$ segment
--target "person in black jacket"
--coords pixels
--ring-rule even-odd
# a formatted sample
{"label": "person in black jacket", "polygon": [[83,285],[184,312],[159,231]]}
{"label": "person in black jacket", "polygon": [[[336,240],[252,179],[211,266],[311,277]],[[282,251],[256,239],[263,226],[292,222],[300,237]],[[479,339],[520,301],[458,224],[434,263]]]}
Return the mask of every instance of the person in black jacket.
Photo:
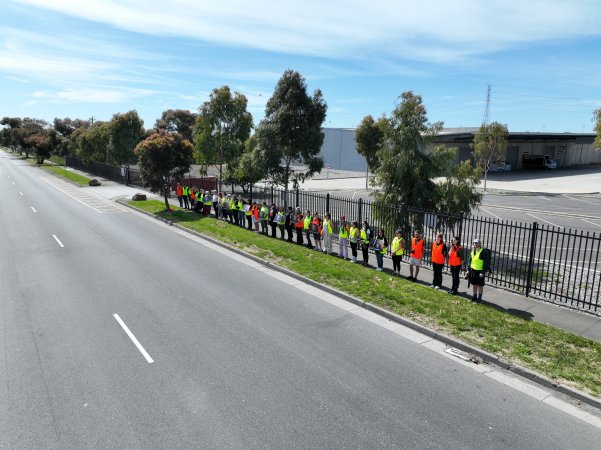
{"label": "person in black jacket", "polygon": [[276,221],[275,220],[275,216],[277,215],[278,211],[274,203],[272,203],[270,208],[269,211],[269,217],[268,215],[269,224],[271,228],[271,237],[275,238],[276,237],[277,225],[278,225]]}
{"label": "person in black jacket", "polygon": [[285,218],[285,228],[287,232],[287,241],[292,243],[293,239],[293,210],[291,206],[289,206]]}

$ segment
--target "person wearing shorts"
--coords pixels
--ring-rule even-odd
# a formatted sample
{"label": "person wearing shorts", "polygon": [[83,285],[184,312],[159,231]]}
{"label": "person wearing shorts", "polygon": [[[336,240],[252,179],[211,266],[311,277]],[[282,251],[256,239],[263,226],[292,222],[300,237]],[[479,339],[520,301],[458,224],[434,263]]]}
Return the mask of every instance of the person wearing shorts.
{"label": "person wearing shorts", "polygon": [[[406,278],[411,281],[415,282],[419,273],[421,262],[423,255],[424,242],[421,236],[421,231],[415,231],[414,236],[411,241],[409,264],[410,275]],[[413,275],[415,270],[415,276]]]}
{"label": "person wearing shorts", "polygon": [[485,284],[485,274],[491,272],[490,265],[490,250],[483,248],[479,239],[474,239],[468,265],[470,271],[469,274],[469,281],[472,286],[473,294],[471,301],[477,303],[482,303],[482,298],[483,288]]}

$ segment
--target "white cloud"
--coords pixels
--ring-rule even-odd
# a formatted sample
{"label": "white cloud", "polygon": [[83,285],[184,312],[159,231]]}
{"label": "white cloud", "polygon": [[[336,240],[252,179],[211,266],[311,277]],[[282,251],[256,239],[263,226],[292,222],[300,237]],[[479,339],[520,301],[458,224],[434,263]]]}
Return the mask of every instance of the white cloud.
{"label": "white cloud", "polygon": [[128,102],[133,99],[152,95],[154,92],[150,90],[129,88],[103,87],[90,88],[63,90],[54,92],[50,92],[46,90],[38,91],[31,94],[35,101],[45,101],[51,103],[119,103]]}
{"label": "white cloud", "polygon": [[173,0],[167,3],[157,0],[98,0],[82,5],[80,0],[16,0],[24,3],[107,24],[127,30],[155,35],[183,36],[209,42],[299,54],[339,57],[366,56],[370,54],[393,55],[425,60],[447,61],[514,47],[524,43],[553,39],[563,39],[598,34],[601,9],[595,0],[532,0],[521,2],[466,0],[383,1],[335,0],[327,2],[312,0],[285,2],[278,0],[251,2],[240,0],[224,0],[217,2],[190,0]]}

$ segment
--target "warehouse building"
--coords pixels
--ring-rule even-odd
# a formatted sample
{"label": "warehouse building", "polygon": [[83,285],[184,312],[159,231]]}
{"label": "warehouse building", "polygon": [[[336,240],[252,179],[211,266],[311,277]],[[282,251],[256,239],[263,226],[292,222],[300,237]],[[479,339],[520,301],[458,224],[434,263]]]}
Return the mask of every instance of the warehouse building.
{"label": "warehouse building", "polygon": [[[504,160],[506,167],[512,170],[535,166],[540,161],[554,161],[556,167],[564,167],[596,163],[601,163],[601,152],[596,150],[594,145],[595,133],[557,133],[535,132],[510,132]],[[365,159],[356,152],[355,128],[323,128],[324,140],[321,153],[326,164],[333,169],[359,171],[365,171],[366,167]],[[457,162],[472,159],[470,145],[478,128],[446,128],[435,138],[435,144],[442,144],[458,148]]]}

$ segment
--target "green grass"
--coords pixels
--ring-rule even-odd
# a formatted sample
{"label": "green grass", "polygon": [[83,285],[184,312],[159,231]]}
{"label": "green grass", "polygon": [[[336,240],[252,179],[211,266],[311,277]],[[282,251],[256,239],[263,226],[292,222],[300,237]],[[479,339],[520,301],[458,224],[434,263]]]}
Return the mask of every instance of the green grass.
{"label": "green grass", "polygon": [[57,165],[61,166],[65,166],[65,159],[59,156],[51,156],[48,160]]}
{"label": "green grass", "polygon": [[46,165],[43,165],[42,168],[57,175],[74,182],[82,186],[87,186],[90,180],[90,179],[86,177],[76,173],[72,171],[67,170],[63,167]]}
{"label": "green grass", "polygon": [[601,396],[601,344],[554,327],[515,316],[490,306],[474,304],[463,298],[453,297],[403,279],[347,262],[285,242],[253,233],[212,218],[204,218],[188,211],[177,208],[171,213],[165,211],[164,202],[153,200],[142,202],[129,202],[132,206],[171,220],[176,223],[224,242],[305,276],[382,307],[434,329],[450,334],[516,364],[535,370],[558,382],[570,385],[596,396]]}

